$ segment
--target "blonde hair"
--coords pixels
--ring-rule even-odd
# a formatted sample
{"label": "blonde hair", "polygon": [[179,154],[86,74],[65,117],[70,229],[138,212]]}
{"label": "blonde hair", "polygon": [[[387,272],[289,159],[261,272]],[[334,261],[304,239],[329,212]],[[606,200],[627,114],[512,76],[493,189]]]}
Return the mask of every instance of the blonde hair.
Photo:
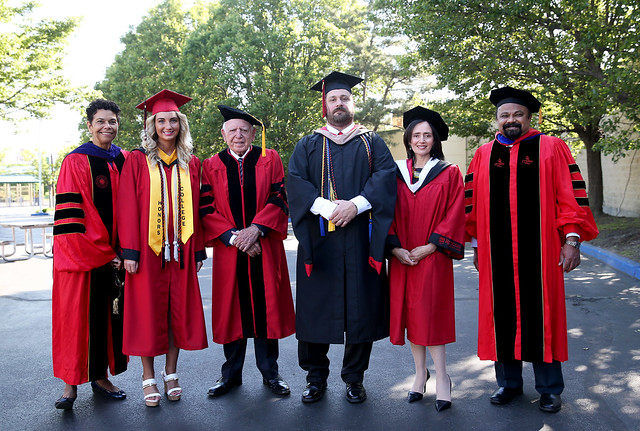
{"label": "blonde hair", "polygon": [[[180,128],[176,141],[177,159],[180,167],[186,168],[191,160],[193,147],[189,126],[186,115],[178,111],[174,111],[177,115],[179,120]],[[152,163],[160,162],[161,160],[158,154],[159,148],[158,135],[155,126],[155,121],[156,115],[151,115],[146,122],[146,127],[141,134],[142,142],[142,146],[146,151],[149,158]]]}

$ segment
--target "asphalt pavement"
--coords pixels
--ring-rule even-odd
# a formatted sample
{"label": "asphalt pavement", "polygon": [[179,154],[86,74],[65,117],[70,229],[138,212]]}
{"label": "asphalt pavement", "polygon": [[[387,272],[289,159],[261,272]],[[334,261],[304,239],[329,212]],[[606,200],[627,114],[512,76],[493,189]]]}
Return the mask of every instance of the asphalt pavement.
{"label": "asphalt pavement", "polygon": [[[219,376],[223,358],[222,347],[210,341],[208,350],[181,352],[178,367],[183,394],[182,400],[174,403],[163,397],[159,408],[144,407],[141,385],[142,366],[138,357],[132,357],[126,372],[112,378],[113,382],[127,393],[126,401],[112,401],[93,394],[88,384],[80,386],[73,410],[67,412],[56,410],[52,404],[62,394],[63,382],[53,377],[51,361],[51,284],[52,260],[41,255],[25,261],[0,264],[0,430],[240,430],[406,430],[423,429],[446,430],[640,430],[640,281],[598,260],[584,255],[582,265],[566,277],[566,294],[570,360],[563,365],[566,388],[562,396],[564,406],[558,414],[539,412],[531,365],[525,365],[525,394],[506,406],[493,406],[488,398],[496,388],[492,363],[477,359],[477,275],[468,251],[466,259],[455,264],[457,341],[447,346],[448,370],[453,382],[452,408],[439,413],[435,410],[435,378],[429,379],[425,399],[409,405],[405,398],[413,380],[413,362],[408,345],[395,347],[386,339],[374,343],[370,366],[365,376],[368,399],[362,404],[349,404],[344,397],[345,388],[339,376],[343,346],[335,345],[330,348],[331,372],[325,397],[315,404],[303,404],[300,399],[305,383],[305,373],[297,366],[297,343],[294,335],[280,341],[280,374],[291,384],[292,394],[286,397],[274,396],[264,385],[255,364],[252,343],[248,347],[242,385],[223,397],[210,399],[205,392]],[[211,313],[211,263],[208,259],[199,277],[209,334]],[[291,234],[285,243],[295,296],[295,239]],[[157,358],[156,374],[158,378],[165,360]]]}

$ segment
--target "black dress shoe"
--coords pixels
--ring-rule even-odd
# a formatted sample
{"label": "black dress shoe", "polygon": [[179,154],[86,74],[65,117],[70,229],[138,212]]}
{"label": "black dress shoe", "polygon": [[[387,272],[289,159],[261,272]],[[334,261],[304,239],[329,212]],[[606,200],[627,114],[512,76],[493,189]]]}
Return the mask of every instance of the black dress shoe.
{"label": "black dress shoe", "polygon": [[366,400],[366,391],[362,383],[361,382],[357,383],[346,383],[346,399],[351,403],[360,403]]}
{"label": "black dress shoe", "polygon": [[559,394],[553,394],[545,393],[541,395],[539,403],[539,409],[546,412],[553,413],[558,412],[561,408],[562,403],[561,398]]}
{"label": "black dress shoe", "polygon": [[512,388],[500,387],[490,398],[491,403],[495,404],[502,405],[506,404],[510,402],[517,396],[522,395],[523,391],[521,387],[519,388]]}
{"label": "black dress shoe", "polygon": [[236,387],[241,385],[243,383],[240,381],[235,381],[229,380],[221,376],[217,381],[215,385],[208,390],[208,396],[215,397],[223,395],[227,393],[232,389]]}
{"label": "black dress shoe", "polygon": [[326,382],[308,382],[305,388],[302,393],[302,402],[307,403],[311,403],[319,401],[322,397],[327,387]]}
{"label": "black dress shoe", "polygon": [[92,390],[95,394],[99,394],[112,399],[119,400],[123,400],[126,398],[126,394],[123,390],[113,391],[109,391],[98,384],[94,381],[91,381]]}
{"label": "black dress shoe", "polygon": [[268,386],[273,393],[277,395],[290,395],[290,388],[286,381],[285,382],[279,374],[276,378],[268,380],[263,378],[263,384]]}
{"label": "black dress shoe", "polygon": [[412,403],[421,400],[423,397],[423,395],[426,391],[426,384],[430,377],[430,374],[427,368],[426,379],[426,380],[423,387],[423,391],[422,393],[420,392],[410,391],[409,390],[407,399],[408,403]]}
{"label": "black dress shoe", "polygon": [[71,410],[76,399],[76,397],[70,398],[64,397],[60,397],[55,403],[55,407],[56,409],[67,410]]}

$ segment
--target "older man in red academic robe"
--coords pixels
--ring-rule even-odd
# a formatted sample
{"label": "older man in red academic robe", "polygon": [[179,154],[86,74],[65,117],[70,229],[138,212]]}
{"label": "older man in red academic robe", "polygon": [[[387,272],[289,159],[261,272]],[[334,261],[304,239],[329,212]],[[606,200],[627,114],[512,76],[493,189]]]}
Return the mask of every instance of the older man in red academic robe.
{"label": "older man in red academic robe", "polygon": [[204,161],[201,194],[201,213],[207,244],[213,246],[212,297],[212,316],[213,340],[223,346],[226,361],[222,367],[222,376],[208,392],[213,398],[222,395],[242,383],[242,372],[248,338],[254,338],[256,361],[264,382],[275,395],[288,395],[291,389],[278,372],[278,340],[295,333],[295,315],[283,241],[287,237],[288,219],[288,207],[284,184],[284,172],[282,162],[276,150],[264,149],[264,125],[263,130],[263,149],[251,145],[256,133],[255,125],[263,125],[258,119],[241,110],[220,105],[219,108],[224,118],[222,135],[229,148]]}

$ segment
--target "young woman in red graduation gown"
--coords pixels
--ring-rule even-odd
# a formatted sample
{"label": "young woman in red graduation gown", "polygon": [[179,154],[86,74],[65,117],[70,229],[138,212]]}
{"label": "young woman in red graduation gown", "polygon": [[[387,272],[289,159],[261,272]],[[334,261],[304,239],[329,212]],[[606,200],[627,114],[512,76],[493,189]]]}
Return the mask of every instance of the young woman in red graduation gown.
{"label": "young woman in red graduation gown", "polygon": [[441,411],[451,407],[451,381],[446,371],[445,345],[455,341],[454,284],[452,259],[462,259],[464,252],[464,196],[462,176],[458,167],[444,161],[441,141],[448,138],[448,128],[438,113],[422,107],[417,107],[404,113],[404,142],[409,159],[397,161],[397,196],[394,219],[386,242],[392,254],[389,264],[390,292],[390,339],[393,344],[402,345],[405,341],[405,332],[410,343],[417,374],[407,399],[410,403],[422,399],[429,373],[426,367],[426,347],[428,347],[436,369],[436,410]]}
{"label": "young woman in red graduation gown", "polygon": [[166,364],[161,374],[164,381],[164,391],[170,401],[179,401],[181,393],[176,372],[179,349],[196,350],[207,348],[205,323],[197,275],[206,256],[198,211],[200,176],[200,160],[192,155],[188,122],[185,116],[177,108],[192,99],[165,89],[137,106],[151,112],[152,116],[148,119],[141,148],[132,152],[123,169],[118,202],[121,244],[126,272],[123,351],[130,355],[140,356],[142,360],[144,401],[148,407],[158,406],[161,397],[155,380],[154,357],[166,353]]}

